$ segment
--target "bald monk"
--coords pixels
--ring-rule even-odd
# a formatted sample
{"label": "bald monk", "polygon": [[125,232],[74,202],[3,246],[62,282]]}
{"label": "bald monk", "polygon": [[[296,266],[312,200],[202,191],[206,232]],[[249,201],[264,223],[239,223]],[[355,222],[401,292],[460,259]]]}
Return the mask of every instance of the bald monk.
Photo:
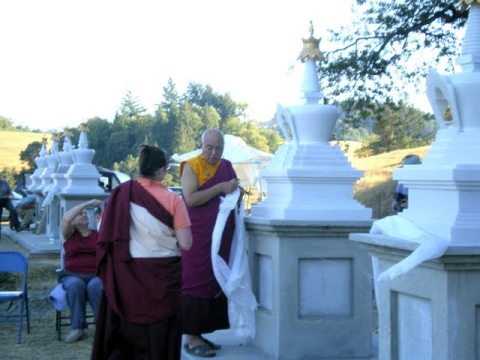
{"label": "bald monk", "polygon": [[[202,357],[213,357],[220,346],[205,339],[202,334],[229,328],[227,299],[216,279],[213,272],[211,256],[212,235],[219,209],[220,197],[233,192],[239,187],[236,175],[231,162],[222,158],[224,147],[224,138],[222,132],[217,129],[207,129],[202,136],[202,150],[201,154],[182,163],[180,167],[183,196],[191,222],[191,227],[193,243],[190,251],[182,253],[183,264],[182,311],[182,333],[186,334],[184,347],[186,352],[192,355]],[[228,263],[235,223],[233,211],[228,218],[223,234],[219,254]]]}

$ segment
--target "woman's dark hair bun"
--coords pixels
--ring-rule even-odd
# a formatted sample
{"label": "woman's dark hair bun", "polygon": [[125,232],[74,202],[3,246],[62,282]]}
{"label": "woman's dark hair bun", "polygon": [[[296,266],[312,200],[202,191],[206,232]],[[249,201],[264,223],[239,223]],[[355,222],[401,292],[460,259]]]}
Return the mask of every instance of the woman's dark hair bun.
{"label": "woman's dark hair bun", "polygon": [[139,170],[140,174],[144,177],[152,177],[158,169],[162,168],[168,164],[168,157],[166,151],[156,146],[147,144],[142,144],[138,146],[139,152]]}

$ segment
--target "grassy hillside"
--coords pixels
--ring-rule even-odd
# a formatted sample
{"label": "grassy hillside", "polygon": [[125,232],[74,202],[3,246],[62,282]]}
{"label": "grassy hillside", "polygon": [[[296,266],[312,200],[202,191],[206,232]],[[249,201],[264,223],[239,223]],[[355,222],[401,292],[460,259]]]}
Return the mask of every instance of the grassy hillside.
{"label": "grassy hillside", "polygon": [[20,158],[20,152],[24,150],[31,143],[35,141],[39,141],[41,142],[44,135],[40,133],[18,132],[0,131],[0,170],[6,167],[14,167],[19,170],[21,169],[22,165]]}
{"label": "grassy hillside", "polygon": [[420,148],[399,150],[365,158],[348,157],[352,164],[356,169],[364,171],[364,177],[357,182],[354,188],[355,197],[362,205],[372,208],[373,212],[373,218],[381,218],[393,214],[391,207],[393,193],[397,182],[392,180],[392,171],[400,166],[403,158],[407,155],[412,154],[416,154],[423,158],[427,153],[431,146],[418,147]]}

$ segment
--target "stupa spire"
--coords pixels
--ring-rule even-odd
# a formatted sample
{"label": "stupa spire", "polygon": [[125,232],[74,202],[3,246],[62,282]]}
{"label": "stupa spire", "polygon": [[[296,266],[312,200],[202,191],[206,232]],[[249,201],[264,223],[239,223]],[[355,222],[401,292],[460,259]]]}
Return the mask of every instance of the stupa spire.
{"label": "stupa spire", "polygon": [[320,61],[325,59],[322,53],[319,48],[319,43],[320,45],[321,38],[316,39],[313,35],[314,31],[313,21],[310,21],[309,29],[310,37],[306,39],[302,38],[303,43],[303,47],[298,59],[304,62],[308,59],[311,59],[315,61]]}

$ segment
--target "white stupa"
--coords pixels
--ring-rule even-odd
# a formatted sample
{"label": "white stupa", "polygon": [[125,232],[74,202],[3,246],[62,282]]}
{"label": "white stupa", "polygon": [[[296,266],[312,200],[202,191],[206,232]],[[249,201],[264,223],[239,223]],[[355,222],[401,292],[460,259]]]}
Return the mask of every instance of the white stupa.
{"label": "white stupa", "polygon": [[45,187],[51,184],[52,180],[51,176],[56,170],[59,160],[58,154],[57,135],[53,135],[51,141],[50,149],[50,153],[45,156],[45,160],[47,165],[44,169],[41,175],[40,174],[41,183],[37,189],[39,191],[44,191]]}
{"label": "white stupa", "polygon": [[32,182],[28,188],[28,191],[33,192],[37,191],[39,187],[40,187],[42,183],[42,179],[40,177],[44,170],[47,166],[47,163],[45,157],[47,154],[46,147],[46,143],[47,139],[43,137],[42,141],[42,145],[39,154],[39,156],[35,158],[36,168],[33,173],[30,177]]}
{"label": "white stupa", "polygon": [[80,133],[79,143],[77,149],[72,150],[73,161],[73,165],[70,166],[65,176],[67,180],[67,185],[61,190],[61,194],[79,195],[88,194],[92,196],[97,195],[104,194],[104,190],[98,185],[98,181],[101,176],[96,167],[92,164],[92,160],[96,151],[88,148],[88,143],[87,134],[88,128],[83,122],[79,127]]}
{"label": "white stupa", "polygon": [[480,244],[480,209],[478,205],[480,198],[480,104],[477,97],[480,92],[480,5],[476,0],[471,5],[461,56],[457,60],[457,64],[461,65],[463,71],[449,75],[442,75],[432,69],[427,77],[427,95],[440,128],[436,138],[422,165],[408,166],[394,171],[394,178],[409,188],[409,208],[400,215],[411,221],[426,232],[457,245]]}
{"label": "white stupa", "polygon": [[65,136],[63,144],[63,151],[58,153],[59,159],[59,163],[57,169],[53,175],[52,173],[53,185],[56,192],[60,192],[67,184],[66,174],[71,166],[73,165],[73,155],[72,150],[74,147],[71,140],[72,133],[68,129],[64,133]]}
{"label": "white stupa", "polygon": [[366,208],[353,199],[353,185],[364,173],[353,168],[340,147],[330,145],[329,140],[338,117],[337,106],[318,104],[323,97],[318,78],[316,61],[322,60],[323,56],[319,49],[320,39],[313,38],[313,26],[309,37],[303,40],[304,46],[299,58],[305,65],[301,90],[304,101],[302,105],[285,107],[279,104],[277,108],[276,119],[288,143],[281,146],[270,164],[260,175],[268,184],[267,199],[252,208],[251,216],[276,219],[306,220],[310,219],[337,220],[371,220],[371,209]]}

